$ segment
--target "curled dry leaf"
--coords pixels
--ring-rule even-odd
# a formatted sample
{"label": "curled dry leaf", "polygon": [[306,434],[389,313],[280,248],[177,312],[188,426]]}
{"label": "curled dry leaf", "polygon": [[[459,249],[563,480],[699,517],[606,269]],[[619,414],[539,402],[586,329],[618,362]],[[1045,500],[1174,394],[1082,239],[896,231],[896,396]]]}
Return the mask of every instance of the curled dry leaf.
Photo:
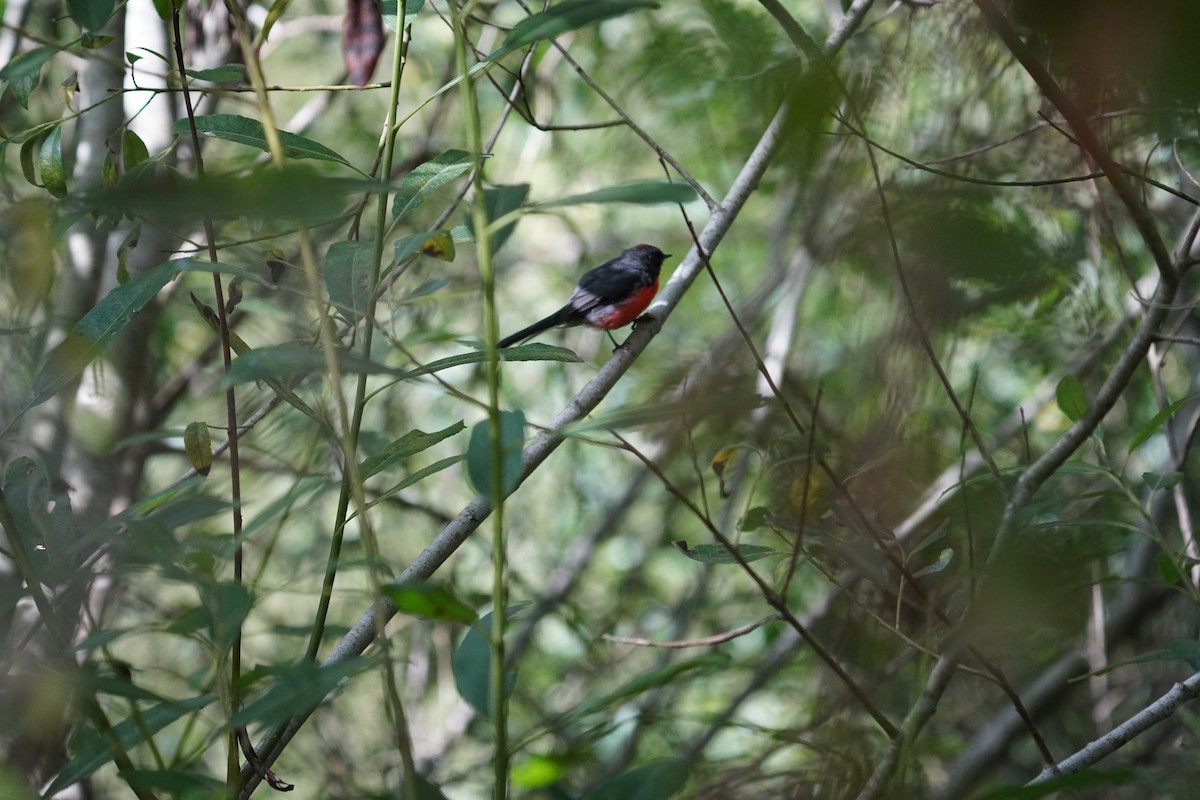
{"label": "curled dry leaf", "polygon": [[344,20],[343,37],[343,49],[344,59],[350,81],[359,86],[364,86],[369,82],[383,47],[383,33],[382,14],[377,0],[347,0],[346,15]]}

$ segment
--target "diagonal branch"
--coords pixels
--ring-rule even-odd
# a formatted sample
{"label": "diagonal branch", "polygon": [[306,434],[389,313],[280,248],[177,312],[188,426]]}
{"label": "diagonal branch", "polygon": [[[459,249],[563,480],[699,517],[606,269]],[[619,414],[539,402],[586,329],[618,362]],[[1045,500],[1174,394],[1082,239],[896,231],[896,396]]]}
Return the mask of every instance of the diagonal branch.
{"label": "diagonal branch", "polygon": [[[668,316],[703,269],[705,264],[695,248],[691,249],[647,313],[646,322],[637,326],[622,346],[550,423],[550,430],[537,435],[524,451],[521,483],[563,442],[555,431],[586,416],[603,400],[659,331]],[[721,203],[716,206],[698,238],[706,254],[715,251],[755,189],[780,146],[787,112],[785,104],[772,119]],[[396,585],[422,580],[433,574],[491,513],[491,504],[481,496],[472,500],[396,578]],[[378,629],[397,609],[386,601],[380,605],[384,620],[377,620],[374,608],[368,608],[323,661],[323,667],[341,663],[364,652],[374,639]],[[875,0],[856,0],[826,41],[823,51],[826,59],[832,59],[856,30]],[[315,709],[301,711],[260,749],[264,765],[269,768]],[[243,788],[238,798],[248,798],[262,779],[243,767]]]}
{"label": "diagonal branch", "polygon": [[1075,773],[1100,761],[1155,725],[1169,718],[1186,703],[1200,696],[1200,671],[1172,687],[1167,693],[1116,728],[1092,742],[1076,753],[1055,765],[1048,767],[1027,785],[1043,784],[1050,779]]}

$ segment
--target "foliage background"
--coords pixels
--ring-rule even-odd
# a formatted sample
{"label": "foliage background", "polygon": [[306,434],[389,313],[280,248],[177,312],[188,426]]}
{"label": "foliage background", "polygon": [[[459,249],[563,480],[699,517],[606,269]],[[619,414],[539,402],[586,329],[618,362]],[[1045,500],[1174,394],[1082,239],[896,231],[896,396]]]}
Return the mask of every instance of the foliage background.
{"label": "foliage background", "polygon": [[[6,796],[234,796],[268,792],[239,751],[240,726],[299,797],[548,797],[1033,797],[1070,787],[1108,797],[1183,796],[1196,779],[1197,584],[1192,443],[1197,423],[1193,259],[1197,224],[1196,15],[1191,3],[804,2],[554,3],[423,4],[408,21],[402,70],[393,13],[373,72],[353,53],[372,52],[373,3],[186,4],[177,18],[193,113],[211,124],[197,164],[166,2],[7,2],[0,39],[3,184],[0,417],[5,541],[0,576]],[[618,351],[592,329],[554,331],[539,345],[495,361],[495,337],[555,310],[585,269],[643,240],[670,252],[661,299]],[[250,120],[291,132],[314,159],[220,127]],[[527,444],[520,486],[489,519],[486,482],[517,483],[502,461]],[[620,202],[536,204],[636,182]],[[433,176],[415,210],[397,216],[390,204]],[[506,50],[523,32],[568,10],[578,16]],[[507,609],[503,652],[487,639],[497,603]],[[512,235],[476,236],[510,204]],[[510,672],[506,717],[495,709],[500,658]],[[223,448],[230,410],[241,425],[236,458]],[[522,411],[525,425],[499,437],[500,411]],[[457,47],[484,67],[458,82]],[[336,575],[327,615],[319,609],[326,574]],[[395,111],[395,152],[384,146],[389,107]],[[1103,735],[1129,720],[1125,748]],[[373,646],[373,609],[391,619]]]}

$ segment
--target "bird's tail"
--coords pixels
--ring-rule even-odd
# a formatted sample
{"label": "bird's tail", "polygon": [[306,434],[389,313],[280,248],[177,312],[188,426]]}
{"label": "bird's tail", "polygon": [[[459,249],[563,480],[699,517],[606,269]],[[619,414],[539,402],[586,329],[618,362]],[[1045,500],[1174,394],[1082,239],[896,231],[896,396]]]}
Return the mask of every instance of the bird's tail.
{"label": "bird's tail", "polygon": [[563,309],[499,341],[498,348],[505,348],[525,341],[551,328],[563,324]]}

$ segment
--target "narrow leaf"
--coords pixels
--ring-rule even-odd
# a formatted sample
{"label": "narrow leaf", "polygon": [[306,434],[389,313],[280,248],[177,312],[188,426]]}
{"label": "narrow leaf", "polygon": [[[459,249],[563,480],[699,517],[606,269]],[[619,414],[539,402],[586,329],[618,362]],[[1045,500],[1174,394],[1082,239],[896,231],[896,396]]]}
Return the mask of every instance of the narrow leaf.
{"label": "narrow leaf", "polygon": [[[43,796],[51,796],[89,776],[112,760],[114,753],[108,741],[89,728],[82,730],[72,738],[70,751],[73,755],[72,759],[45,789]],[[185,715],[202,709],[216,700],[216,695],[208,694],[180,701],[170,701],[159,704],[143,712],[140,725],[131,719],[124,720],[114,728],[114,732],[124,748],[128,750],[144,742],[143,731],[153,734]]]}
{"label": "narrow leaf", "polygon": [[1081,383],[1075,375],[1067,375],[1059,383],[1056,389],[1056,398],[1059,408],[1066,417],[1073,422],[1079,421],[1089,406]]}
{"label": "narrow leaf", "polygon": [[446,621],[470,624],[476,621],[476,615],[473,609],[446,587],[428,583],[413,583],[398,586],[394,585],[385,587],[383,591],[400,612],[434,621]]}
{"label": "narrow leaf", "polygon": [[1129,455],[1133,453],[1162,427],[1168,419],[1176,413],[1180,408],[1196,399],[1198,395],[1193,394],[1172,403],[1153,416],[1135,435],[1131,441],[1128,450]]}
{"label": "narrow leaf", "polygon": [[346,679],[371,667],[376,663],[374,659],[367,657],[357,657],[326,666],[320,666],[308,661],[302,661],[295,664],[268,670],[276,680],[267,690],[244,705],[242,709],[234,715],[230,723],[232,727],[250,724],[269,726],[288,720],[298,713],[316,707]]}
{"label": "narrow leaf", "polygon": [[[325,369],[325,361],[322,352],[314,347],[294,344],[286,344],[252,350],[238,357],[221,381],[224,387],[261,380],[293,378]],[[338,362],[344,374],[397,374],[398,370],[341,351],[338,355]]]}
{"label": "narrow leaf", "polygon": [[398,465],[408,458],[466,429],[462,420],[433,433],[428,433],[418,430],[411,431],[390,444],[385,450],[364,460],[361,467],[361,477],[365,479],[377,473]]}
{"label": "narrow leaf", "polygon": [[229,581],[221,581],[214,586],[201,584],[199,588],[210,638],[217,653],[225,653],[231,648],[251,607],[251,597],[249,592],[242,584]]}
{"label": "narrow leaf", "polygon": [[[522,207],[527,199],[530,188],[528,184],[517,184],[485,188],[485,203],[489,225],[504,216]],[[506,225],[492,234],[492,246],[493,252],[498,251],[511,235],[516,225],[515,221]]]}
{"label": "narrow leaf", "polygon": [[402,480],[373,499],[366,505],[368,509],[410,486],[414,485],[424,479],[459,463],[463,460],[463,456],[459,455],[443,459],[408,475]]}
{"label": "narrow leaf", "polygon": [[688,780],[690,769],[689,763],[686,759],[673,757],[653,761],[613,777],[585,794],[581,800],[666,800],[682,789]]}
{"label": "narrow leaf", "polygon": [[567,0],[519,22],[512,30],[501,50],[509,52],[543,39],[552,38],[592,23],[623,15],[636,10],[659,7],[657,3],[646,0]]}
{"label": "narrow leaf", "polygon": [[39,83],[42,66],[59,51],[53,46],[42,46],[16,56],[0,70],[0,81],[6,82],[14,97],[22,107],[27,109],[30,96]]}
{"label": "narrow leaf", "polygon": [[672,204],[687,203],[697,198],[693,188],[685,184],[662,181],[646,181],[608,187],[581,194],[535,204],[537,209],[554,208],[583,204],[606,203],[660,204],[667,203]]}
{"label": "narrow leaf", "polygon": [[68,194],[62,151],[62,126],[56,126],[46,137],[43,141],[39,152],[38,167],[42,184],[51,195],[57,198],[65,198]]}
{"label": "narrow leaf", "polygon": [[454,249],[451,239],[448,250],[449,259],[440,256],[438,250],[443,250],[442,255],[446,254],[445,243],[449,238],[448,231],[436,230],[411,235],[403,237],[396,242],[393,257],[398,263],[419,252],[435,256],[445,260],[452,260]]}
{"label": "narrow leaf", "polygon": [[249,280],[264,286],[270,285],[270,281],[265,277],[249,269],[221,262],[216,262],[200,259],[184,258],[173,262],[181,272],[198,272],[217,273],[229,275],[236,279]]}
{"label": "narrow leaf", "polygon": [[449,150],[413,169],[402,181],[393,201],[392,212],[393,219],[403,219],[421,207],[431,194],[447,183],[471,170],[474,160],[470,154],[461,150]]}
{"label": "narrow leaf", "polygon": [[22,143],[19,155],[20,164],[24,178],[30,185],[40,187],[42,185],[38,180],[35,160],[40,154],[41,145],[46,135],[34,136]]}
{"label": "narrow leaf", "polygon": [[706,655],[657,668],[636,677],[615,690],[600,697],[583,703],[565,716],[564,720],[574,720],[587,715],[606,711],[650,690],[670,684],[687,672],[728,667],[732,657],[724,653],[714,652]]}
{"label": "narrow leaf", "polygon": [[[195,124],[200,135],[235,142],[265,151],[269,148],[262,125],[259,121],[238,115],[225,114],[195,116]],[[286,153],[290,158],[323,160],[350,166],[349,162],[338,153],[315,141],[286,131],[277,131]],[[177,120],[173,126],[173,133],[186,134],[190,132],[187,118]]]}
{"label": "narrow leaf", "polygon": [[954,553],[953,549],[949,548],[945,548],[941,552],[935,562],[913,573],[913,577],[920,577],[931,574],[935,574],[944,570],[951,563]]}
{"label": "narrow leaf", "polygon": [[239,82],[245,78],[245,67],[241,65],[231,64],[208,69],[186,70],[187,74],[193,78],[214,83]]}
{"label": "narrow leaf", "polygon": [[735,564],[739,563],[735,553],[740,554],[746,562],[753,562],[767,557],[786,554],[770,547],[757,545],[738,545],[733,551],[721,543],[711,544],[704,544],[689,548],[684,540],[673,542],[679,550],[691,559],[704,563],[715,564]]}
{"label": "narrow leaf", "polygon": [[1144,472],[1142,476],[1143,480],[1147,487],[1153,491],[1162,490],[1168,490],[1173,488],[1181,482],[1185,476],[1182,472],[1176,471],[1163,474],[1152,472]]}
{"label": "narrow leaf", "polygon": [[82,371],[128,323],[134,314],[141,310],[178,272],[173,262],[164,262],[114,289],[97,303],[73,328],[66,338],[50,354],[46,363],[33,381],[33,397],[26,406],[26,410],[47,400],[78,376]]}
{"label": "narrow leaf", "polygon": [[[519,347],[505,349],[501,354],[503,361],[556,361],[568,363],[577,363],[582,360],[574,353],[568,349],[542,344],[532,344]],[[472,351],[438,360],[399,375],[401,380],[435,373],[452,367],[487,362],[487,353],[482,351]]]}
{"label": "narrow leaf", "polygon": [[366,311],[374,288],[370,283],[374,272],[374,244],[369,241],[344,241],[334,243],[327,251],[321,268],[330,301],[349,319],[356,320]]}

